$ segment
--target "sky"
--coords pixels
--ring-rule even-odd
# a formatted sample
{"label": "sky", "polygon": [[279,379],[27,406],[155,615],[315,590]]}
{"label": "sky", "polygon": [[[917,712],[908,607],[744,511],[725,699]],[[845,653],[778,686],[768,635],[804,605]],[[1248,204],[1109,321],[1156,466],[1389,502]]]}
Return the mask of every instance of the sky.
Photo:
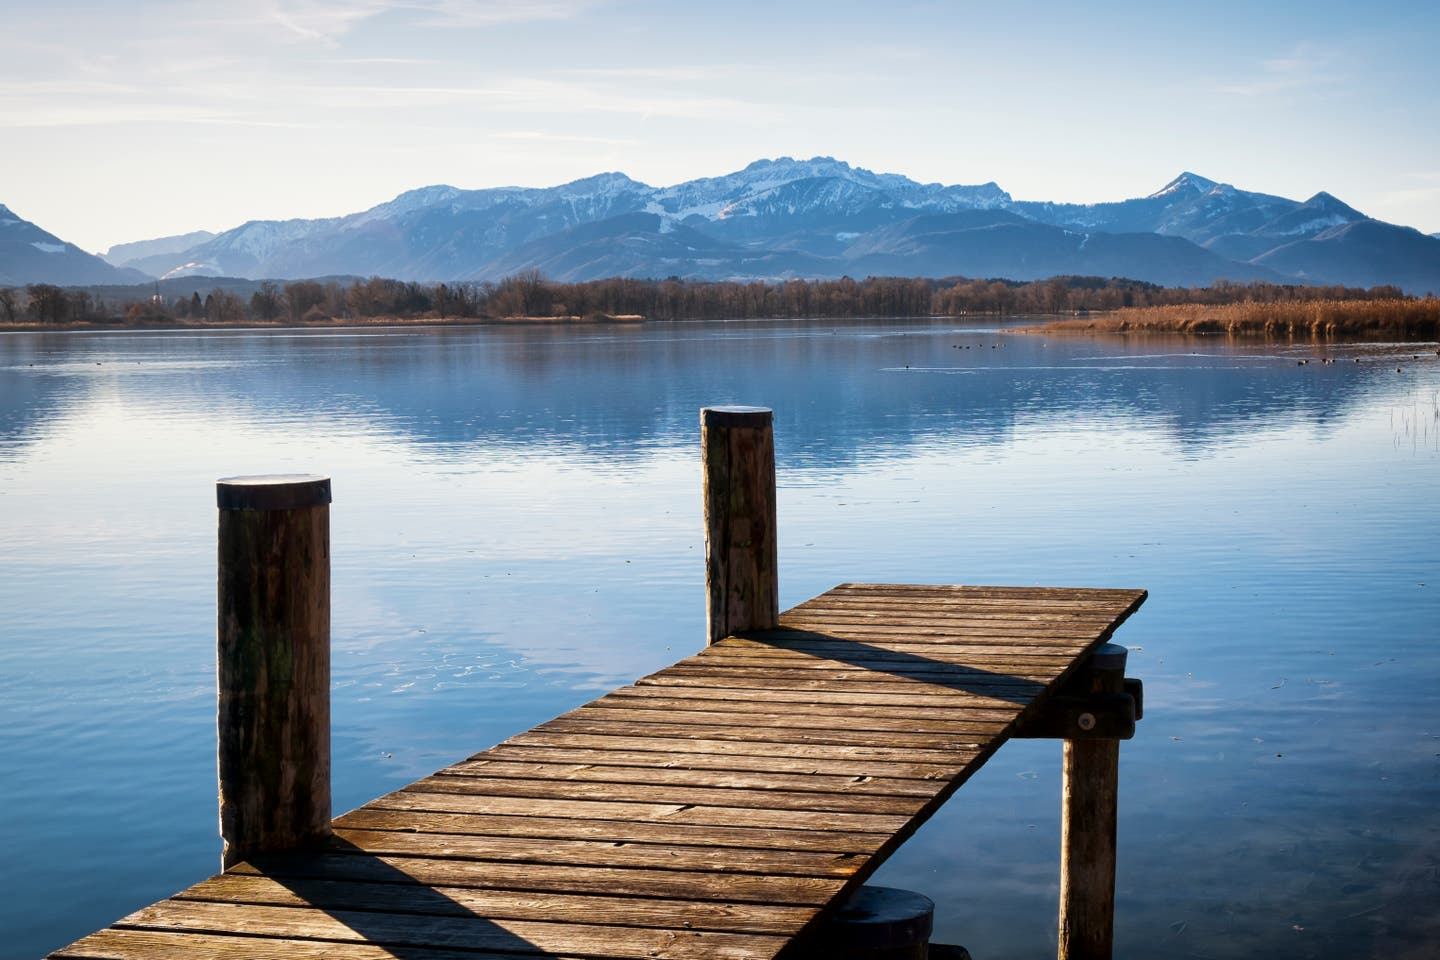
{"label": "sky", "polygon": [[1292,2],[1131,3],[1014,2],[656,2],[641,0],[0,0],[0,204],[86,250],[200,229],[219,232],[249,220],[343,216],[422,186],[548,186],[611,170],[657,186],[732,172],[759,158],[827,156],[926,182],[997,183],[1018,199],[1096,202],[1150,194],[1184,170],[1250,190],[1303,199],[1325,189],[1368,215],[1436,233],[1440,224],[1440,4]]}

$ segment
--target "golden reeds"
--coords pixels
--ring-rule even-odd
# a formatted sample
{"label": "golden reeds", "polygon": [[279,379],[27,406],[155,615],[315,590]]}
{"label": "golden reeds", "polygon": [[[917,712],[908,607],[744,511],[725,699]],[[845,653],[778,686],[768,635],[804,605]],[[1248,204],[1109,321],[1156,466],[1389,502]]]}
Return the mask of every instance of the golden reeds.
{"label": "golden reeds", "polygon": [[1280,302],[1249,301],[1213,306],[1190,304],[1150,307],[1128,308],[1090,317],[1055,321],[1035,329],[1047,332],[1158,333],[1218,334],[1299,339],[1413,340],[1434,339],[1440,334],[1440,299],[1429,297],[1368,300],[1319,300]]}

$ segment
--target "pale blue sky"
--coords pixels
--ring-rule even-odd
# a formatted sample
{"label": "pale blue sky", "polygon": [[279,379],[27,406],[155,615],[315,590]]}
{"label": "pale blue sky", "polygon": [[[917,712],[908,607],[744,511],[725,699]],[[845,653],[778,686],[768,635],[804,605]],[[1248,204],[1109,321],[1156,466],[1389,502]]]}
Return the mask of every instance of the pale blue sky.
{"label": "pale blue sky", "polygon": [[1238,186],[1302,199],[1324,188],[1370,216],[1440,232],[1440,3],[1164,3],[782,2],[672,3],[643,0],[269,0],[221,3],[174,0],[0,0],[0,203],[86,249],[195,229],[223,230],[252,218],[339,216],[427,184],[545,186],[611,169],[658,186],[732,171],[759,157],[830,155],[870,169],[949,183],[997,182],[1019,199],[1108,200],[1148,194],[1185,169]]}

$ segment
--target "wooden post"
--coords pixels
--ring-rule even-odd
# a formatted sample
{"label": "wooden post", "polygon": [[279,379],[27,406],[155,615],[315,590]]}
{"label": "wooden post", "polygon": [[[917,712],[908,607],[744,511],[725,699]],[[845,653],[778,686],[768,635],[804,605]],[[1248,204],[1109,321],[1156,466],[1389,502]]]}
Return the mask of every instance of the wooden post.
{"label": "wooden post", "polygon": [[[1114,897],[1117,832],[1119,740],[1113,739],[1064,740],[1062,800],[1061,870],[1058,945],[1058,960],[1110,960],[1113,947]],[[1082,669],[1089,672],[1088,692],[1106,694],[1123,693],[1126,648],[1109,642],[1098,649]]]}
{"label": "wooden post", "polygon": [[811,936],[810,949],[799,954],[798,960],[927,960],[930,956],[929,939],[933,929],[934,903],[927,897],[913,891],[865,884]]}
{"label": "wooden post", "polygon": [[706,538],[708,643],[713,643],[740,631],[773,629],[778,623],[778,602],[775,471],[772,411],[761,407],[727,406],[702,408],[701,413]]}
{"label": "wooden post", "polygon": [[217,715],[220,828],[223,841],[222,865],[225,869],[258,852],[296,849],[330,836],[330,633],[329,478],[307,475],[224,478],[217,482],[218,528]]}

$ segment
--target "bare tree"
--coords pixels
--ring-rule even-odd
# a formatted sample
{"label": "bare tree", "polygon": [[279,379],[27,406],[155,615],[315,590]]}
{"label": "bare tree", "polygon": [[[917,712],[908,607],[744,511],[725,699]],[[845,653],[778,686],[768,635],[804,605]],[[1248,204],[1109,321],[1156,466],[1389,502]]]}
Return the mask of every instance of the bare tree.
{"label": "bare tree", "polygon": [[68,303],[65,293],[60,287],[49,284],[33,284],[27,286],[26,290],[29,301],[29,311],[40,323],[58,323],[66,320]]}

